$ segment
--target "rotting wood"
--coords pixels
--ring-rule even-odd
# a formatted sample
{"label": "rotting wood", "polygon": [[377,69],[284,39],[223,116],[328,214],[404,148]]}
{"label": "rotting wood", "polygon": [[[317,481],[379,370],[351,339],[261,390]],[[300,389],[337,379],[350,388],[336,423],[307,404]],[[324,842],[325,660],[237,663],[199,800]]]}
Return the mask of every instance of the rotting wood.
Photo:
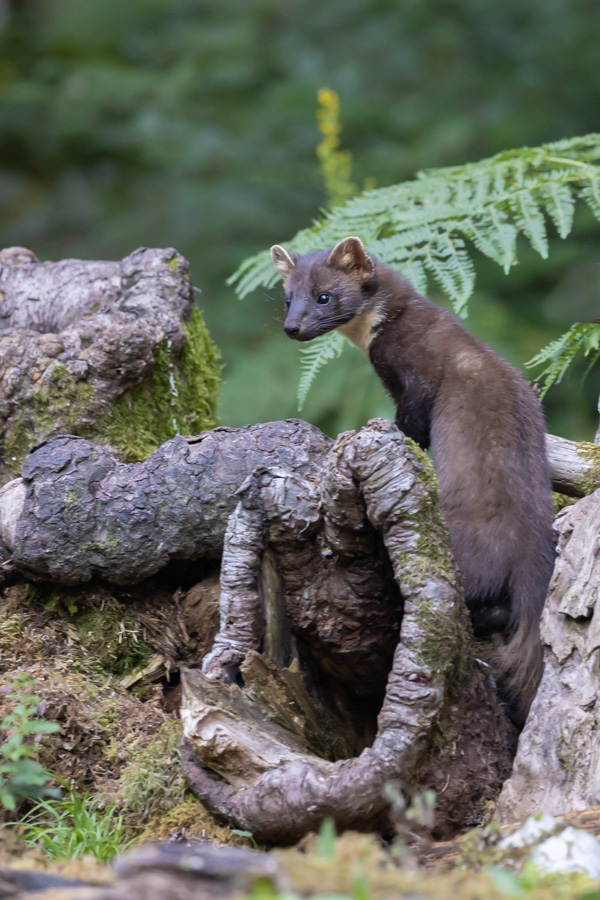
{"label": "rotting wood", "polygon": [[[391,423],[376,419],[360,432],[341,436],[323,463],[319,491],[299,476],[263,469],[254,472],[240,491],[240,503],[229,522],[223,557],[222,625],[212,652],[205,658],[203,670],[186,673],[183,686],[184,766],[190,785],[211,811],[262,839],[287,843],[318,827],[324,816],[332,816],[339,827],[393,832],[385,786],[394,782],[431,787],[436,760],[451,791],[440,803],[440,829],[461,827],[467,804],[459,813],[457,792],[470,800],[470,816],[489,790],[498,790],[508,771],[515,737],[500,708],[489,680],[468,651],[466,613],[457,584],[430,463]],[[264,631],[257,563],[267,548],[276,556],[292,632],[298,644],[303,672],[335,672],[336,690],[346,687],[349,712],[361,691],[375,700],[381,676],[387,676],[375,737],[354,757],[328,760],[317,754],[307,731],[298,745],[298,727],[304,728],[310,717],[294,703],[279,704],[264,699],[266,681],[257,686],[252,670]],[[390,601],[403,606],[403,617],[388,676],[381,627],[393,621],[385,610]],[[386,565],[372,567],[380,539],[391,568],[392,582],[386,581]],[[481,727],[474,728],[465,698],[471,692]],[[470,755],[458,734],[469,721]],[[457,740],[442,739],[436,748],[431,736],[436,730]],[[281,708],[293,713],[294,726],[281,720]],[[322,683],[317,674],[312,687]]]}
{"label": "rotting wood", "polygon": [[[141,458],[177,432],[199,431],[216,425],[215,407],[219,373],[216,352],[195,307],[188,262],[173,249],[139,249],[117,262],[72,260],[40,262],[31,251],[19,247],[0,251],[0,485],[16,474],[27,451],[40,441],[60,433],[78,434],[119,447],[132,458]],[[186,349],[194,341],[195,366],[184,362]]]}

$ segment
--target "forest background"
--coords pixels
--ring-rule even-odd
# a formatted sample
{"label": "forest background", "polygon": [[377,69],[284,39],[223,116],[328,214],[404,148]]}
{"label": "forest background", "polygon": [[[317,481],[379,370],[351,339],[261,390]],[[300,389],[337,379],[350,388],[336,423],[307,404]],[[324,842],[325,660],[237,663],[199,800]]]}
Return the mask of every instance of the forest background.
{"label": "forest background", "polygon": [[[300,0],[287,4],[273,0],[0,0],[0,246],[25,245],[43,259],[80,258],[119,259],[139,246],[175,247],[190,260],[200,306],[226,363],[219,415],[223,424],[234,426],[297,415],[298,352],[282,332],[282,291],[278,288],[239,301],[225,281],[247,255],[289,238],[309,224],[327,202],[315,149],[320,139],[315,116],[319,88],[327,87],[339,93],[343,121],[342,146],[352,153],[352,180],[357,186],[393,184],[412,177],[419,169],[474,161],[507,148],[530,145],[600,130],[600,11],[595,0],[380,0]],[[572,323],[600,317],[600,225],[581,208],[573,235],[564,241],[552,236],[548,261],[524,244],[519,248],[520,264],[508,274],[479,255],[476,259],[478,278],[467,326],[519,367]],[[301,414],[331,434],[363,424],[370,416],[394,414],[367,362],[352,347],[321,373]],[[583,362],[545,400],[550,430],[573,439],[593,439],[600,375],[598,365],[582,387]],[[442,294],[431,292],[432,299],[448,305]]]}

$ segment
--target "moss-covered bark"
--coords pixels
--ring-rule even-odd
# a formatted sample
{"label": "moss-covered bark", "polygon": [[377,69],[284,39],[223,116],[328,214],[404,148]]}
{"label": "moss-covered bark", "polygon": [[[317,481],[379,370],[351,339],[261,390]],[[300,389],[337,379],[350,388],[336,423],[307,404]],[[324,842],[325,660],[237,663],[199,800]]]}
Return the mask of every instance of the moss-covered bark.
{"label": "moss-covered bark", "polygon": [[82,435],[120,449],[128,461],[141,460],[175,434],[192,434],[214,427],[221,367],[218,352],[209,335],[200,312],[194,306],[188,264],[175,250],[139,250],[117,263],[69,261],[41,264],[29,251],[0,253],[0,290],[4,298],[0,332],[0,483],[18,472],[29,448],[60,432]]}
{"label": "moss-covered bark", "polygon": [[121,450],[124,459],[128,462],[142,461],[165,442],[179,434],[186,435],[197,434],[217,426],[217,398],[220,381],[220,357],[207,329],[200,311],[193,308],[190,320],[184,324],[186,342],[178,356],[175,352],[172,343],[165,338],[154,350],[155,370],[143,381],[118,399],[112,410],[92,425],[81,430],[82,435],[101,444],[108,444]]}

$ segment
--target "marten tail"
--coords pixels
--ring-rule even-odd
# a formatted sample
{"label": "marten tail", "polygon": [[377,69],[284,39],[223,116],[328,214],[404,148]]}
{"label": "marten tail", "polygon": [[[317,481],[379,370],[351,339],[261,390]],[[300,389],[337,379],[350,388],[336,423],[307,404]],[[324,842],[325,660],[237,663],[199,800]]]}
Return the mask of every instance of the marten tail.
{"label": "marten tail", "polygon": [[540,635],[540,620],[554,563],[554,546],[549,541],[544,553],[537,554],[537,565],[531,557],[522,557],[510,583],[510,616],[503,643],[496,651],[499,693],[506,701],[506,708],[509,716],[519,727],[524,724],[541,679],[543,666],[543,651]]}
{"label": "marten tail", "polygon": [[496,648],[495,659],[498,676],[498,685],[499,693],[505,704],[506,712],[515,725],[522,727],[525,723],[529,710],[538,688],[541,679],[543,666],[543,652],[539,631],[539,622],[533,623],[526,620],[521,622],[513,632],[508,635],[504,645]]}

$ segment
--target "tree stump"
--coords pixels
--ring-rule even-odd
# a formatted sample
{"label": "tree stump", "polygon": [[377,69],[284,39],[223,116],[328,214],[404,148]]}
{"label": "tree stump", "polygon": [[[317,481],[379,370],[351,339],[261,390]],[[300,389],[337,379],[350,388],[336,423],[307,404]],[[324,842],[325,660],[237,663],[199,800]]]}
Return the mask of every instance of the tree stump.
{"label": "tree stump", "polygon": [[194,309],[188,262],[174,250],[138,250],[119,262],[67,260],[57,263],[41,263],[24,247],[0,251],[0,485],[18,472],[27,451],[38,442],[65,431],[119,447],[127,460],[142,459],[176,433],[197,433],[216,424],[216,393],[219,382],[218,356],[198,311]]}
{"label": "tree stump", "polygon": [[[394,832],[394,797],[432,787],[437,792],[436,837],[447,837],[480,820],[509,774],[516,736],[496,697],[489,667],[478,659],[438,504],[436,479],[428,459],[390,423],[378,419],[333,441],[298,419],[181,437],[213,425],[218,371],[216,352],[193,305],[187,263],[173,250],[139,250],[117,263],[39,263],[28,250],[13,248],[0,254],[0,485],[21,468],[21,475],[0,488],[0,581],[27,577],[76,586],[98,580],[124,585],[142,582],[177,561],[221,560],[220,627],[210,652],[182,675],[186,773],[192,787],[214,813],[266,840],[289,843],[332,815],[339,827]],[[600,526],[599,501],[594,493],[559,517],[559,558],[543,623],[547,668],[522,739],[515,769],[500,798],[499,814],[505,821],[541,807],[556,812],[598,803],[596,750],[595,537]],[[600,485],[600,446],[547,437],[555,489],[576,496],[588,494]]]}

